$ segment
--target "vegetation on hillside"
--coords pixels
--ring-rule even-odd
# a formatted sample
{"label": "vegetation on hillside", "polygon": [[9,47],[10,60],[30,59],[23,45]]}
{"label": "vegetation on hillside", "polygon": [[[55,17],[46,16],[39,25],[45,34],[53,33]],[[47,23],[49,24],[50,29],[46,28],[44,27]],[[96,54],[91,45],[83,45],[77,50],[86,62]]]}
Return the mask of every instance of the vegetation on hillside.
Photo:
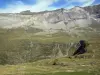
{"label": "vegetation on hillside", "polygon": [[[95,74],[99,75],[100,70],[99,65],[100,67],[100,44],[99,39],[100,41],[99,35],[98,35],[91,37],[86,36],[78,37],[76,36],[72,37],[65,33],[58,33],[51,35],[44,35],[46,36],[40,35],[35,35],[34,31],[34,30],[31,31],[27,31],[24,29],[16,29],[12,30],[8,29],[0,29],[0,75],[37,75],[62,75],[60,74],[64,75],[68,74],[69,75],[76,75],[80,74],[87,75],[95,75]],[[88,52],[84,54],[78,55],[74,57],[70,56],[69,58],[65,56],[63,57],[58,58],[59,56],[59,53],[58,55],[58,56],[53,55],[53,50],[55,51],[55,50],[59,52],[59,50],[61,50],[60,53],[61,56],[61,51],[63,55],[66,55],[66,49],[68,49],[72,42],[77,43],[80,39],[84,39],[88,41],[89,45],[87,48]],[[72,48],[70,50],[71,53],[68,54],[71,54],[76,49]],[[38,30],[35,30],[36,32],[38,32]],[[55,52],[54,52],[55,55],[57,53]],[[67,43],[67,47],[66,45]]]}

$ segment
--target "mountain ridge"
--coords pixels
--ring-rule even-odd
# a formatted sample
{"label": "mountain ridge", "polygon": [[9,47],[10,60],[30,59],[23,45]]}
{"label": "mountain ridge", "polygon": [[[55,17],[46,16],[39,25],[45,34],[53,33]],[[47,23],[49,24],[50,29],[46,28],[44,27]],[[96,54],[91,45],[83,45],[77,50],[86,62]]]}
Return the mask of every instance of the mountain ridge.
{"label": "mountain ridge", "polygon": [[[81,28],[96,29],[99,27],[100,27],[100,18],[98,17],[99,15],[100,14],[98,9],[95,8],[99,8],[100,5],[96,5],[94,6],[82,7],[78,7],[78,6],[68,10],[63,8],[51,11],[36,12],[32,12],[29,10],[23,11],[19,13],[12,13],[0,14],[0,27],[9,29],[14,28],[19,28],[17,27],[25,28],[26,31],[28,28],[29,27],[40,29],[44,30],[43,35],[45,31],[47,33],[49,33],[49,31],[52,33],[58,32],[60,30],[64,30],[65,32],[73,34],[73,33],[77,34],[77,32],[81,32],[76,28]],[[92,12],[91,14],[91,10],[96,10],[96,13],[98,10],[98,12],[96,15],[95,12]]]}

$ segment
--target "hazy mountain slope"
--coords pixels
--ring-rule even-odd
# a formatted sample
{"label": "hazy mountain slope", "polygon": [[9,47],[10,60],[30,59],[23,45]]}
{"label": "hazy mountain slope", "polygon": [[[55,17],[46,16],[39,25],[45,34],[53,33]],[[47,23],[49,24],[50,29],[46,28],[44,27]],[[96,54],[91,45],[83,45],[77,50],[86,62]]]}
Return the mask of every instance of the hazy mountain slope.
{"label": "hazy mountain slope", "polygon": [[[25,27],[30,26],[36,28],[43,29],[45,32],[47,28],[47,30],[51,30],[50,29],[53,31],[57,30],[56,31],[58,30],[56,29],[63,29],[67,31],[68,33],[70,29],[71,30],[74,32],[73,30],[75,30],[74,26],[75,27],[88,27],[95,24],[96,25],[98,25],[98,19],[93,16],[90,13],[89,15],[90,11],[84,11],[91,8],[87,7],[85,8],[77,7],[76,7],[69,10],[65,9],[60,9],[52,11],[47,11],[34,13],[27,11],[26,10],[24,14],[24,11],[19,14],[0,14],[0,26],[5,28],[20,27]],[[95,14],[94,12],[93,15]],[[99,7],[98,5],[97,7]],[[94,6],[93,7],[94,9]]]}
{"label": "hazy mountain slope", "polygon": [[99,8],[100,10],[100,5],[96,5],[92,6],[84,7],[84,8],[88,13],[89,11],[89,13],[93,18],[94,16],[96,21],[97,20],[100,24],[100,12]]}
{"label": "hazy mountain slope", "polygon": [[100,10],[98,9],[100,9],[100,5],[94,5],[92,6],[88,6],[83,8],[90,13],[91,16],[91,14],[98,15],[100,14]]}

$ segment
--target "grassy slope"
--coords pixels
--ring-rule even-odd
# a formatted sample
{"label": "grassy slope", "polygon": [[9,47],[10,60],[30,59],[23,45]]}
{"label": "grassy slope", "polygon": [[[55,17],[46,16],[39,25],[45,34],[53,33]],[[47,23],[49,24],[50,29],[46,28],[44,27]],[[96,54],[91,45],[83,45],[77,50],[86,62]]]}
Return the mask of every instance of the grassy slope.
{"label": "grassy slope", "polygon": [[[90,46],[88,48],[88,53],[82,55],[77,58],[73,58],[72,56],[72,59],[66,58],[58,58],[58,62],[57,60],[58,65],[52,65],[52,63],[56,60],[54,59],[48,59],[37,61],[38,62],[29,63],[14,65],[4,65],[6,66],[1,65],[0,68],[0,75],[8,75],[6,74],[11,75],[33,75],[38,73],[51,75],[51,73],[55,73],[55,74],[53,75],[62,75],[60,74],[65,75],[65,74],[72,75],[77,75],[81,73],[81,74],[85,75],[85,71],[87,75],[88,75],[87,72],[98,71],[99,69],[99,67],[98,67],[100,63],[99,59],[100,55],[99,56],[100,50],[99,52],[100,47],[100,43],[99,40],[100,40],[98,36],[90,38],[88,40],[90,44]],[[0,29],[0,53],[4,52],[4,50],[9,51],[7,52],[11,51],[12,47],[15,47],[16,48],[20,46],[22,42],[20,44],[18,41],[26,40],[29,41],[37,41],[43,43],[48,43],[56,41],[59,42],[70,42],[77,41],[81,39],[84,39],[84,37],[79,38],[75,38],[75,37],[70,38],[68,37],[70,36],[61,34],[57,34],[50,36],[37,36],[32,33],[25,33],[25,31],[23,30],[10,31]],[[79,72],[77,73],[64,73],[66,72]],[[56,73],[54,72],[64,72],[62,73]],[[14,53],[15,52],[17,51],[15,50],[19,50],[19,49],[15,49]],[[81,57],[85,57],[85,59],[83,58],[79,58]],[[80,72],[83,71],[84,73]],[[85,39],[87,39],[86,37]],[[23,51],[22,49],[21,51]]]}
{"label": "grassy slope", "polygon": [[[64,58],[60,58],[59,60],[58,58],[58,62],[59,64],[57,65],[52,65],[52,63],[54,60],[55,59],[50,59],[38,61],[36,62],[23,64],[15,65],[8,65],[2,66],[1,64],[0,69],[0,75],[6,75],[4,74],[15,75],[29,75],[40,74],[38,73],[42,74],[46,74],[49,75],[49,73],[65,72],[68,73],[72,72],[76,72],[76,74],[83,72],[83,73],[91,73],[93,71],[97,71],[98,66],[100,66],[99,63],[100,65],[99,61],[100,62],[99,60],[91,59],[72,59]],[[60,64],[63,63],[65,65]],[[93,63],[95,64],[90,64]],[[72,75],[74,75],[73,73]],[[82,74],[84,75],[86,74]]]}

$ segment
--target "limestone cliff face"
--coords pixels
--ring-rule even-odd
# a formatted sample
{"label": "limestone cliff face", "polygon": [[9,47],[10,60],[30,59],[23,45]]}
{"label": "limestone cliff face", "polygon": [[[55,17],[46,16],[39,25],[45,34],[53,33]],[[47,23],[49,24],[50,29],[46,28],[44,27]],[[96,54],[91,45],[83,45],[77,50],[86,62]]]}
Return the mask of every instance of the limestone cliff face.
{"label": "limestone cliff face", "polygon": [[24,11],[20,13],[10,14],[12,13],[6,14],[0,14],[0,27],[6,28],[10,28],[23,27],[27,29],[27,27],[39,28],[40,29],[45,30],[43,31],[48,32],[48,30],[52,30],[52,32],[55,32],[59,30],[60,29],[62,29],[69,33],[74,33],[78,32],[77,28],[87,28],[92,29],[93,27],[97,28],[100,27],[99,16],[98,18],[99,14],[99,9],[98,11],[99,5],[95,6],[87,7],[84,8],[80,7],[75,7],[69,10],[65,9],[60,9],[52,11],[36,12],[38,13],[34,12],[36,13],[28,11],[26,11],[24,13]]}
{"label": "limestone cliff face", "polygon": [[84,7],[84,11],[85,9],[88,13],[89,12],[90,15],[96,19],[94,20],[97,20],[100,24],[100,5],[96,5],[92,6]]}
{"label": "limestone cliff face", "polygon": [[100,5],[93,5],[95,6],[91,6],[85,7],[83,8],[91,14],[97,15],[100,14],[100,10],[98,9],[100,9]]}

